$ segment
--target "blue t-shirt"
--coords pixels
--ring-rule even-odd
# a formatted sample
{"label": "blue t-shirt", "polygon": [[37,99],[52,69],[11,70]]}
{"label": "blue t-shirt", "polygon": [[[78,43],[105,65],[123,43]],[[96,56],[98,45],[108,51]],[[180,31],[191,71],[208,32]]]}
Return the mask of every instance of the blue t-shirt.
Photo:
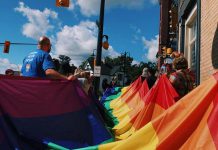
{"label": "blue t-shirt", "polygon": [[34,77],[42,77],[42,78],[46,77],[45,71],[48,69],[54,69],[55,67],[52,60],[51,56],[46,52],[42,50],[38,49],[29,54],[23,61],[23,65],[21,71],[21,72],[23,76]]}

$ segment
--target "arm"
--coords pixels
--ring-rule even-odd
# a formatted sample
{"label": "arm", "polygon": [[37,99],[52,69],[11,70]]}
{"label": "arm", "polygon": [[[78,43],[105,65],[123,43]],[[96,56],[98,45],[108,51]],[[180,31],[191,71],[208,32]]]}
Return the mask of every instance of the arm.
{"label": "arm", "polygon": [[46,77],[54,79],[60,79],[73,80],[77,78],[74,76],[70,76],[68,77],[61,74],[53,69],[54,68],[54,64],[51,57],[48,53],[44,53],[43,58],[43,66],[42,64],[43,70],[45,70]]}
{"label": "arm", "polygon": [[85,77],[86,76],[86,72],[81,72],[77,74],[73,75],[71,75],[68,77],[61,74],[53,69],[47,69],[45,72],[47,77],[49,78],[56,79],[62,79],[71,80],[75,80],[77,78]]}
{"label": "arm", "polygon": [[67,79],[67,77],[59,73],[53,69],[47,69],[45,72],[45,73],[48,78],[57,79]]}
{"label": "arm", "polygon": [[53,69],[47,69],[45,72],[47,77],[49,78],[56,79],[63,79],[70,80],[74,80],[79,77],[71,75],[68,77],[63,75]]}

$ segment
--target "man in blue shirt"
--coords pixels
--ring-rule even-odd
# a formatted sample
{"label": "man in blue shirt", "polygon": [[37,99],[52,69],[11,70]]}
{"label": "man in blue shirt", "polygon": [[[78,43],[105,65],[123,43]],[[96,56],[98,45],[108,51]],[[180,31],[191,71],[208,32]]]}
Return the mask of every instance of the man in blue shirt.
{"label": "man in blue shirt", "polygon": [[50,57],[49,53],[51,49],[51,44],[49,38],[45,36],[43,36],[39,39],[38,44],[38,49],[30,53],[23,61],[23,65],[21,70],[22,76],[35,77],[39,77],[44,78],[46,77],[56,79],[62,79],[73,80],[78,77],[80,76],[80,74],[75,76],[72,75],[68,77],[63,75],[56,71],[55,72],[55,67],[52,60],[51,55]]}

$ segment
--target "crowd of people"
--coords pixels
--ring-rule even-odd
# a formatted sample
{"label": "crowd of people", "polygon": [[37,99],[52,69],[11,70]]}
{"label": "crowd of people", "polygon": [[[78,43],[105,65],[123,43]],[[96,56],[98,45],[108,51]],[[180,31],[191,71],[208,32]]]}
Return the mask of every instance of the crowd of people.
{"label": "crowd of people", "polygon": [[188,67],[188,62],[184,56],[180,56],[180,57],[174,59],[172,66],[175,71],[174,71],[170,74],[169,79],[173,86],[176,90],[180,97],[181,98],[191,91],[195,86],[195,79],[194,74]]}
{"label": "crowd of people", "polygon": [[149,88],[151,88],[154,84],[155,82],[158,77],[165,74],[168,78],[170,82],[179,95],[179,99],[181,98],[194,89],[195,85],[195,76],[193,72],[188,67],[188,62],[187,60],[182,53],[174,52],[173,52],[170,57],[171,58],[165,59],[165,60],[161,67],[160,71],[157,71],[155,76],[155,72],[150,68],[144,68],[141,76],[142,80],[145,80],[146,78]]}

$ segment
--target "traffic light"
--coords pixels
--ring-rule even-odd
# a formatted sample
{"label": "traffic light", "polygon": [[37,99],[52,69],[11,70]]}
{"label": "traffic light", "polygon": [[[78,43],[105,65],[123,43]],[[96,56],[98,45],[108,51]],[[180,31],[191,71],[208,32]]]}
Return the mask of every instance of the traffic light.
{"label": "traffic light", "polygon": [[69,2],[70,4],[69,0],[56,0],[56,6],[59,7],[69,7]]}
{"label": "traffic light", "polygon": [[10,45],[11,44],[10,41],[5,41],[4,45],[4,49],[3,52],[5,53],[9,53]]}

